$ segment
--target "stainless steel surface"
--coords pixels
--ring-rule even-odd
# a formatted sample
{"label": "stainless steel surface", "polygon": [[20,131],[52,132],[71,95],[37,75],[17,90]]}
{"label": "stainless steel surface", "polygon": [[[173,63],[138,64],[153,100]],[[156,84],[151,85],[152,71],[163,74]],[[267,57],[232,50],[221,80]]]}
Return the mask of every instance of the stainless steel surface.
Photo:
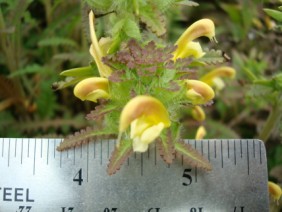
{"label": "stainless steel surface", "polygon": [[106,169],[110,154],[115,144],[113,140],[108,140],[92,142],[81,147],[58,153],[55,149],[59,143],[60,139],[18,139],[6,138],[0,140],[0,212],[27,212],[25,211],[35,212],[56,211],[60,212],[79,211],[110,212],[185,212],[218,212],[222,211],[227,212],[263,212],[268,210],[267,168],[264,144],[258,140],[207,140],[197,141],[191,140],[187,141],[198,149],[205,157],[209,159],[213,167],[212,172],[205,172],[198,169],[191,169],[180,161],[168,166],[159,157],[153,144],[148,152],[141,154],[133,154],[113,177],[106,174]]}

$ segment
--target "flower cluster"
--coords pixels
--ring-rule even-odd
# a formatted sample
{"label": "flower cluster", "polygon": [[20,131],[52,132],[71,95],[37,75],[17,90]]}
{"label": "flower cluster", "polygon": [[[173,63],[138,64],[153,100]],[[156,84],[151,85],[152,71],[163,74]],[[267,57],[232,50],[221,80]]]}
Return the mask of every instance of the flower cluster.
{"label": "flower cluster", "polygon": [[[114,173],[119,167],[111,167],[111,164],[120,164],[120,160],[124,159],[122,152],[145,152],[149,147],[150,143],[159,140],[160,149],[167,149],[166,153],[174,157],[177,152],[192,160],[191,154],[203,163],[195,165],[207,169],[211,169],[207,161],[181,141],[180,131],[182,122],[183,111],[188,111],[194,120],[201,123],[196,134],[196,139],[202,139],[206,133],[203,123],[206,116],[202,106],[210,104],[215,97],[215,93],[224,87],[222,77],[235,77],[235,69],[225,66],[216,68],[195,79],[195,68],[205,54],[200,43],[194,40],[200,37],[207,37],[212,41],[217,42],[215,38],[215,27],[213,21],[209,19],[202,19],[189,26],[176,42],[174,46],[159,47],[153,40],[144,44],[131,40],[116,54],[108,55],[108,48],[112,43],[112,38],[102,38],[98,41],[95,31],[95,17],[92,10],[89,14],[90,33],[91,37],[90,53],[95,61],[96,66],[81,69],[82,78],[77,78],[79,82],[75,85],[74,95],[80,99],[95,102],[102,99],[107,100],[102,107],[97,108],[95,115],[103,114],[105,123],[103,127],[109,130],[99,131],[118,136],[117,145],[109,166],[110,174]],[[78,69],[63,72],[65,76],[80,73]],[[93,68],[97,69],[100,76],[94,76],[90,73]],[[168,156],[162,153],[163,158]],[[95,135],[94,131],[89,135]]]}

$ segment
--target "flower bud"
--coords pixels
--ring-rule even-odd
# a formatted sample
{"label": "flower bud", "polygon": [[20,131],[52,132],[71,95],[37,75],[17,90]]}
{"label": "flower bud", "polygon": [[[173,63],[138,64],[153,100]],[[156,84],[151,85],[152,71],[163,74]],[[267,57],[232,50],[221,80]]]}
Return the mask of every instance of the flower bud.
{"label": "flower bud", "polygon": [[204,110],[199,106],[197,105],[193,107],[191,113],[192,117],[197,121],[204,121],[206,117],[205,114]]}
{"label": "flower bud", "polygon": [[187,80],[185,81],[187,89],[186,95],[189,100],[191,100],[191,103],[195,105],[200,104],[204,104],[213,99],[215,95],[215,94],[212,88],[207,84],[201,81],[197,80]]}
{"label": "flower bud", "polygon": [[[188,43],[182,48],[178,49],[174,52],[174,62],[177,59],[182,58],[191,57],[191,56],[195,58],[199,58],[205,55],[205,53],[203,51],[199,42],[194,42],[192,41]],[[181,52],[179,51],[182,50]]]}
{"label": "flower bud", "polygon": [[234,78],[236,74],[236,70],[230,67],[224,66],[215,69],[209,72],[200,78],[200,80],[206,83],[211,86],[215,85],[214,84],[214,79],[222,77]]}
{"label": "flower bud", "polygon": [[281,198],[282,192],[281,187],[278,185],[274,183],[269,181],[268,183],[268,187],[269,193],[273,199],[277,201]]}
{"label": "flower bud", "polygon": [[86,100],[97,102],[97,99],[104,98],[104,99],[108,99],[109,97],[109,84],[108,79],[99,77],[93,77],[91,78],[87,78],[81,81],[75,86],[74,91],[74,95],[83,101]]}
{"label": "flower bud", "polygon": [[90,34],[91,39],[92,43],[90,46],[90,50],[89,48],[90,53],[94,59],[99,71],[101,77],[109,77],[112,71],[111,68],[106,65],[102,62],[102,57],[105,56],[104,53],[106,51],[102,51],[97,39],[97,36],[96,36],[94,24],[95,18],[93,11],[90,11],[89,16]]}
{"label": "flower bud", "polygon": [[204,138],[207,133],[205,128],[203,127],[205,126],[200,126],[197,130],[195,138],[196,140],[200,140]]}

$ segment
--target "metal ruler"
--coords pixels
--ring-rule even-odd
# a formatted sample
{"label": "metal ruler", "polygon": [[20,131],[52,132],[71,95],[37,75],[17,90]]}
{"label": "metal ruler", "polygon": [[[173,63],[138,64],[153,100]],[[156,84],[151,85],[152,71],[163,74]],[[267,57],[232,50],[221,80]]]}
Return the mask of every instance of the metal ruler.
{"label": "metal ruler", "polygon": [[155,144],[152,144],[148,152],[142,154],[138,153],[132,155],[115,175],[109,177],[106,172],[107,164],[111,153],[115,145],[115,140],[100,140],[63,152],[57,152],[56,149],[61,139],[21,139],[5,138],[0,140],[0,212],[57,212],[85,211],[96,212],[194,212],[229,212],[263,212],[269,211],[268,202],[267,173],[266,156],[264,144],[258,140],[187,140],[186,142],[192,145],[212,163],[213,170],[209,172],[202,171],[196,168],[191,168],[179,160],[170,165],[165,164],[158,155]]}

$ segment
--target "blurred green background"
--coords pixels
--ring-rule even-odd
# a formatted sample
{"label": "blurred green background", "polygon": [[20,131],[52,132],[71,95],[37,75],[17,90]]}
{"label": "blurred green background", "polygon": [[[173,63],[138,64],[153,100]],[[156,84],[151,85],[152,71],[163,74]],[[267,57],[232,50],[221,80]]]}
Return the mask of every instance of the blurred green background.
{"label": "blurred green background", "polygon": [[[51,87],[53,82],[60,80],[59,73],[63,70],[87,65],[91,60],[88,50],[89,44],[87,33],[87,11],[80,0],[0,0],[0,137],[55,137],[68,135],[89,125],[83,116],[94,108],[94,103],[82,102],[74,97],[70,88],[54,92]],[[204,39],[203,40],[209,48],[221,49],[232,59],[230,63],[238,72],[235,80],[226,82],[227,86],[219,94],[213,106],[207,109],[207,116],[206,127],[208,131],[207,138],[260,138],[266,142],[270,179],[282,183],[282,147],[281,143],[282,129],[281,119],[282,87],[282,31],[279,27],[279,22],[265,13],[264,8],[278,9],[282,4],[277,1],[247,0],[233,0],[219,1],[195,1],[201,6],[195,7],[184,6],[172,8],[167,14],[167,38],[172,44],[178,37],[191,23],[201,18],[209,18],[215,21],[218,44],[213,44]],[[99,25],[97,27],[99,35]]]}

